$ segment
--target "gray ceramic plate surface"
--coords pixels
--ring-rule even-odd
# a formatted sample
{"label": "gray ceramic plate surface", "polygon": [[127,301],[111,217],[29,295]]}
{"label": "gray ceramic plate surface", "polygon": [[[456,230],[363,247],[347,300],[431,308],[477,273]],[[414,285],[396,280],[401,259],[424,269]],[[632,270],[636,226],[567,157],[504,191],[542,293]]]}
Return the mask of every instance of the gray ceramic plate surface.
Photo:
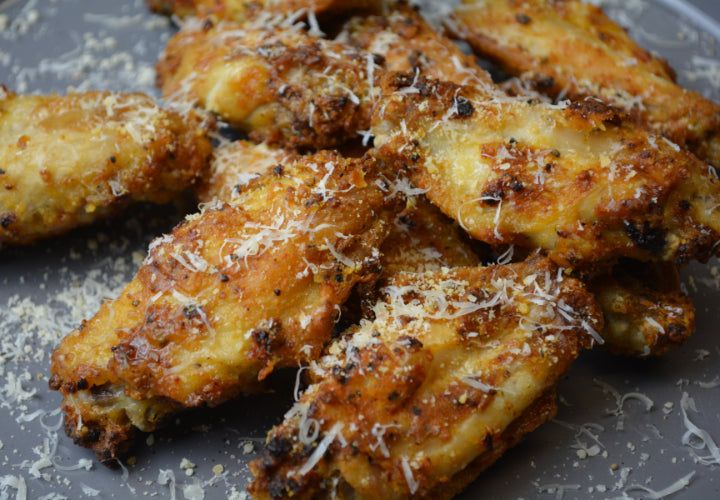
{"label": "gray ceramic plate surface", "polygon": [[[115,296],[135,271],[152,237],[168,231],[192,207],[179,205],[165,208],[141,207],[127,215],[24,249],[0,250],[0,499],[26,498],[209,498],[240,498],[250,475],[246,464],[256,456],[264,435],[292,403],[293,372],[278,375],[275,394],[242,399],[217,409],[181,415],[176,426],[142,438],[125,469],[111,470],[98,464],[90,451],[74,446],[59,427],[58,395],[47,390],[49,355],[61,336],[95,313],[102,298]],[[686,483],[672,498],[720,498],[720,465],[704,464],[695,457],[713,456],[695,440],[683,439],[690,423],[706,431],[709,447],[720,442],[720,344],[716,339],[720,321],[720,275],[715,261],[705,265],[694,264],[684,271],[683,283],[697,305],[697,333],[685,346],[654,360],[620,359],[601,352],[584,353],[559,388],[560,408],[557,418],[529,436],[472,484],[460,498],[654,498],[648,490],[659,491]],[[150,14],[141,1],[79,0],[0,0],[0,82],[19,92],[65,93],[67,88],[142,91],[155,94],[153,65],[174,28],[164,19]],[[676,0],[603,1],[609,12],[645,46],[665,56],[677,70],[680,82],[720,101],[720,2],[713,0],[687,2]],[[696,404],[684,414],[680,402],[689,397]]]}

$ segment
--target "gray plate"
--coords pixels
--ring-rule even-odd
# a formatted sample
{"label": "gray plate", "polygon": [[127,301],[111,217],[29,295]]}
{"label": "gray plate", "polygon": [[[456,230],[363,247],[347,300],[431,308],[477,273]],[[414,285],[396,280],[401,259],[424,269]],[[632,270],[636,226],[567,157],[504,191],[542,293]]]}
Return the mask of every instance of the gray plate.
{"label": "gray plate", "polygon": [[[96,311],[102,298],[115,296],[137,268],[151,237],[170,230],[189,206],[139,207],[130,214],[26,249],[4,249],[0,255],[0,499],[21,498],[24,490],[29,498],[127,498],[153,496],[176,498],[240,498],[249,477],[247,462],[255,457],[265,433],[291,404],[294,373],[278,374],[275,394],[241,399],[222,408],[181,415],[177,425],[141,439],[130,464],[115,472],[97,464],[89,451],[74,446],[59,427],[58,395],[47,390],[49,355],[60,338]],[[684,477],[689,484],[672,498],[720,498],[720,466],[702,464],[696,457],[710,454],[694,439],[687,444],[683,438],[688,426],[680,406],[685,394],[696,404],[686,419],[706,431],[710,443],[720,443],[720,350],[714,336],[720,321],[720,276],[715,261],[706,266],[692,265],[684,274],[684,285],[697,304],[697,334],[684,346],[657,360],[623,360],[598,351],[584,354],[560,387],[561,403],[557,418],[532,434],[472,484],[462,498],[654,498],[642,488],[662,490]],[[67,88],[142,91],[156,95],[152,67],[173,29],[165,19],[148,14],[141,1],[115,2],[108,0],[0,0],[0,81],[19,92],[65,92]],[[603,1],[610,13],[642,43],[670,60],[682,83],[720,101],[720,63],[717,58],[720,36],[720,4],[715,0],[614,1]],[[642,392],[652,403],[635,395]]]}

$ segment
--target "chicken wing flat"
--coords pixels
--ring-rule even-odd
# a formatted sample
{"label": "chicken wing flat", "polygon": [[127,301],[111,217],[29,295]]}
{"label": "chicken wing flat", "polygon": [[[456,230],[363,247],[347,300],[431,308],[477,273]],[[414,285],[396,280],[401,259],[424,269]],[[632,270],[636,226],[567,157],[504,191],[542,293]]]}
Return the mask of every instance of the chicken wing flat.
{"label": "chicken wing flat", "polygon": [[523,76],[535,80],[543,90],[554,96],[562,95],[577,99],[594,96],[630,112],[641,124],[654,133],[663,135],[673,142],[686,148],[715,166],[720,166],[720,105],[703,98],[700,94],[680,87],[674,81],[674,73],[665,62],[638,46],[623,29],[607,17],[599,7],[577,0],[464,0],[456,12],[460,36],[466,39],[475,50],[497,63],[510,74]]}
{"label": "chicken wing flat", "polygon": [[602,335],[605,340],[604,347],[614,353],[641,357],[662,355],[670,349],[684,343],[695,330],[695,309],[690,298],[681,291],[678,271],[672,263],[641,263],[634,261],[621,261],[612,272],[596,278],[588,284],[589,289],[593,292],[603,312],[605,325]]}
{"label": "chicken wing flat", "polygon": [[255,480],[248,487],[257,498],[448,498],[457,493],[525,434],[555,415],[554,386],[582,349],[591,343],[590,331],[603,325],[595,301],[580,282],[564,276],[547,258],[520,264],[482,268],[460,268],[433,273],[395,275],[384,288],[374,311],[375,319],[351,329],[327,348],[326,353],[310,371],[313,381],[282,423],[270,432],[262,457],[250,464]]}
{"label": "chicken wing flat", "polygon": [[339,145],[369,128],[372,104],[374,61],[365,53],[343,44],[314,37],[297,27],[245,29],[236,24],[222,23],[210,29],[189,25],[170,39],[163,59],[157,65],[158,81],[166,97],[192,101],[217,114],[232,125],[247,133],[257,142],[265,141],[301,149],[319,149]]}
{"label": "chicken wing flat", "polygon": [[24,244],[46,236],[58,234],[92,221],[134,201],[168,202],[194,182],[208,165],[212,147],[201,119],[192,113],[183,115],[160,109],[151,97],[140,94],[122,94],[106,92],[90,92],[65,96],[17,95],[0,86],[0,239],[0,244]]}
{"label": "chicken wing flat", "polygon": [[415,10],[403,3],[396,3],[387,16],[378,16],[374,15],[352,18],[346,24],[337,39],[373,54],[381,55],[385,61],[386,70],[390,72],[409,72],[430,78],[461,84],[481,86],[494,86],[490,75],[476,64],[474,56],[463,53],[453,41],[443,36],[425,22]]}
{"label": "chicken wing flat", "polygon": [[707,259],[717,248],[720,215],[717,211],[720,183],[705,164],[677,146],[633,126],[613,109],[593,99],[564,106],[547,105],[441,82],[414,79],[409,75],[396,75],[386,79],[385,97],[378,106],[373,128],[380,156],[401,166],[419,187],[427,190],[427,197],[476,238],[491,244],[509,244],[545,250],[556,263],[568,267],[584,266],[596,270],[622,256],[645,261]]}
{"label": "chicken wing flat", "polygon": [[323,344],[329,340],[340,308],[354,286],[376,267],[379,248],[403,202],[400,195],[389,195],[383,181],[391,176],[371,157],[349,161],[329,151],[288,163],[253,181],[230,203],[218,202],[206,204],[203,212],[191,216],[168,235],[154,241],[143,266],[117,299],[105,303],[97,315],[67,336],[53,354],[51,388],[62,391],[66,432],[82,445],[93,448],[100,459],[106,462],[126,450],[136,428],[146,431],[156,428],[170,411],[201,405],[215,406],[239,394],[256,390],[259,384],[275,367],[296,366],[318,358]]}
{"label": "chicken wing flat", "polygon": [[260,19],[268,15],[293,15],[300,11],[312,12],[316,14],[337,14],[354,9],[377,8],[381,0],[146,0],[149,7],[154,12],[167,15],[209,17],[215,20],[229,20],[240,23]]}

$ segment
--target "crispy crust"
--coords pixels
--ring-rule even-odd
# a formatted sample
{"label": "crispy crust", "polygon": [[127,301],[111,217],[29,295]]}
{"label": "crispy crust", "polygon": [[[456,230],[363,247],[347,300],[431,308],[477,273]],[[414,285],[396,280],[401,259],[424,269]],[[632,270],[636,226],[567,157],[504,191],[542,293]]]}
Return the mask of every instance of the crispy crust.
{"label": "crispy crust", "polygon": [[284,165],[282,170],[254,179],[234,202],[209,204],[202,213],[192,215],[171,233],[153,242],[146,262],[116,300],[106,302],[96,316],[67,336],[53,354],[51,388],[62,391],[70,435],[83,445],[92,446],[101,460],[113,457],[125,450],[134,427],[147,431],[157,428],[170,410],[201,405],[215,406],[237,395],[258,390],[258,383],[277,367],[294,366],[316,359],[324,343],[330,338],[339,309],[356,283],[367,278],[379,256],[378,249],[402,203],[402,196],[389,196],[376,184],[383,169],[370,157],[348,161],[329,151]]}
{"label": "crispy crust", "polygon": [[[256,498],[324,498],[336,494],[343,498],[438,498],[458,492],[526,433],[553,415],[552,388],[578,354],[578,350],[591,343],[583,324],[601,328],[602,320],[594,300],[578,281],[567,278],[557,281],[558,269],[546,259],[520,264],[487,268],[459,268],[441,273],[399,274],[390,280],[376,306],[376,319],[349,330],[331,345],[311,373],[312,383],[282,424],[270,431],[263,456],[250,465],[255,479],[248,488]],[[554,307],[562,303],[575,319],[563,318]],[[555,298],[540,306],[534,293]]]}
{"label": "crispy crust", "polygon": [[72,228],[89,223],[136,201],[166,203],[176,197],[204,173],[212,150],[207,128],[195,113],[184,115],[160,109],[151,97],[140,94],[122,94],[106,92],[90,92],[65,96],[18,95],[0,87],[0,231],[0,244],[25,244],[42,237],[63,233]]}
{"label": "crispy crust", "polygon": [[314,37],[297,28],[243,28],[233,23],[222,23],[212,27],[187,27],[170,39],[164,57],[157,65],[158,83],[166,97],[194,102],[211,111],[241,130],[249,133],[251,139],[307,150],[337,146],[358,135],[359,131],[368,129],[373,99],[370,92],[367,55],[343,44]]}
{"label": "crispy crust", "polygon": [[427,197],[476,238],[494,245],[509,244],[544,249],[560,266],[591,267],[597,272],[620,256],[647,261],[675,260],[682,264],[693,258],[704,261],[719,250],[715,243],[720,237],[720,215],[714,210],[720,199],[720,183],[707,166],[691,155],[633,126],[616,110],[590,99],[563,108],[530,102],[472,88],[421,79],[415,82],[410,75],[396,75],[386,78],[383,101],[378,106],[373,128],[381,157],[407,172],[418,186],[428,190]]}
{"label": "crispy crust", "polygon": [[460,34],[477,51],[501,66],[507,73],[533,79],[542,90],[554,96],[561,94],[574,99],[594,96],[626,110],[643,126],[652,132],[663,135],[675,143],[687,148],[699,157],[720,167],[720,105],[706,99],[696,92],[685,89],[674,83],[674,73],[665,61],[638,46],[621,27],[607,17],[599,7],[576,0],[522,0],[465,0],[455,13]]}

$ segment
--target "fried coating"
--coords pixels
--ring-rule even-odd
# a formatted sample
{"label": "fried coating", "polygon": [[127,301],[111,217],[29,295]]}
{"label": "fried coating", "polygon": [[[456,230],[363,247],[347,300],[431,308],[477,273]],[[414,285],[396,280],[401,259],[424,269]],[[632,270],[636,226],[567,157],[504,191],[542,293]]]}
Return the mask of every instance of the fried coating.
{"label": "fried coating", "polygon": [[227,201],[233,201],[240,197],[240,192],[255,179],[266,174],[276,167],[282,170],[284,165],[299,160],[300,156],[296,153],[267,145],[263,143],[257,144],[247,141],[239,140],[220,145],[213,152],[208,175],[197,184],[195,190],[196,197],[200,203],[211,203],[216,200]]}
{"label": "fried coating", "polygon": [[207,167],[212,147],[207,135],[207,128],[194,113],[183,115],[160,109],[151,97],[140,94],[123,94],[107,92],[90,92],[65,96],[17,95],[0,86],[0,226],[0,244],[27,244],[39,238],[59,234],[107,215],[133,202],[144,201],[166,204],[194,182]]}
{"label": "fried coating", "polygon": [[369,127],[372,105],[374,62],[370,56],[344,44],[315,37],[296,27],[257,28],[244,29],[233,23],[222,23],[211,28],[189,25],[171,38],[162,59],[157,65],[158,83],[166,97],[194,102],[218,115],[233,126],[248,133],[253,140],[308,150],[338,146]]}
{"label": "fried coating", "polygon": [[463,53],[453,41],[443,36],[425,22],[419,14],[405,3],[400,2],[393,5],[391,12],[384,16],[372,16],[354,17],[347,22],[337,39],[373,54],[381,55],[385,59],[386,72],[412,72],[420,76],[461,84],[495,87],[488,73],[478,66],[473,56]]}
{"label": "fried coating", "polygon": [[375,321],[366,321],[333,342],[311,371],[312,383],[283,421],[269,433],[262,457],[250,464],[254,479],[248,489],[256,498],[451,498],[525,434],[555,415],[553,392],[556,382],[567,371],[581,348],[591,344],[589,332],[603,324],[595,301],[578,280],[563,278],[557,267],[545,258],[526,263],[485,268],[459,268],[438,273],[398,274],[391,279],[375,307]]}
{"label": "fried coating", "polygon": [[651,132],[662,135],[715,166],[720,166],[720,105],[706,99],[696,92],[682,88],[674,82],[674,73],[665,61],[638,46],[623,29],[606,16],[600,7],[578,0],[465,0],[455,13],[459,33],[476,51],[492,60],[510,74],[534,80],[542,90],[554,96],[563,95],[577,100],[591,95],[627,111]]}
{"label": "fried coating", "polygon": [[154,12],[167,15],[176,15],[180,17],[197,16],[202,18],[207,17],[216,20],[229,20],[240,23],[261,19],[266,16],[277,15],[293,15],[301,11],[312,12],[316,14],[340,14],[348,10],[372,8],[376,9],[381,2],[377,0],[145,0],[149,8]]}
{"label": "fried coating", "polygon": [[473,236],[492,245],[507,244],[543,249],[557,264],[599,272],[621,256],[644,261],[675,261],[683,263],[692,258],[705,260],[718,251],[720,216],[715,209],[720,201],[720,184],[709,166],[674,145],[633,126],[614,110],[595,100],[586,100],[563,107],[512,98],[500,93],[488,93],[479,89],[397,75],[385,79],[384,98],[378,105],[373,130],[380,157],[401,167],[420,188],[427,189],[427,197]]}
{"label": "fried coating", "polygon": [[587,285],[595,296],[603,312],[606,324],[601,334],[605,340],[603,347],[617,354],[646,357],[662,355],[672,348],[682,345],[695,330],[695,309],[690,298],[681,292],[678,272],[675,266],[669,263],[645,264],[634,261],[621,261],[610,273],[596,278]]}
{"label": "fried coating", "polygon": [[214,406],[242,393],[257,391],[258,383],[277,367],[297,366],[317,359],[323,346],[330,338],[340,307],[356,284],[377,266],[378,250],[403,202],[401,195],[389,195],[383,181],[391,176],[373,158],[347,160],[330,151],[287,163],[254,180],[231,202],[210,203],[167,235],[154,241],[143,266],[117,299],[105,303],[97,315],[67,336],[53,354],[51,388],[62,391],[66,432],[82,445],[93,448],[101,461],[108,461],[127,450],[136,428],[149,432],[161,424],[169,411],[202,405]]}

